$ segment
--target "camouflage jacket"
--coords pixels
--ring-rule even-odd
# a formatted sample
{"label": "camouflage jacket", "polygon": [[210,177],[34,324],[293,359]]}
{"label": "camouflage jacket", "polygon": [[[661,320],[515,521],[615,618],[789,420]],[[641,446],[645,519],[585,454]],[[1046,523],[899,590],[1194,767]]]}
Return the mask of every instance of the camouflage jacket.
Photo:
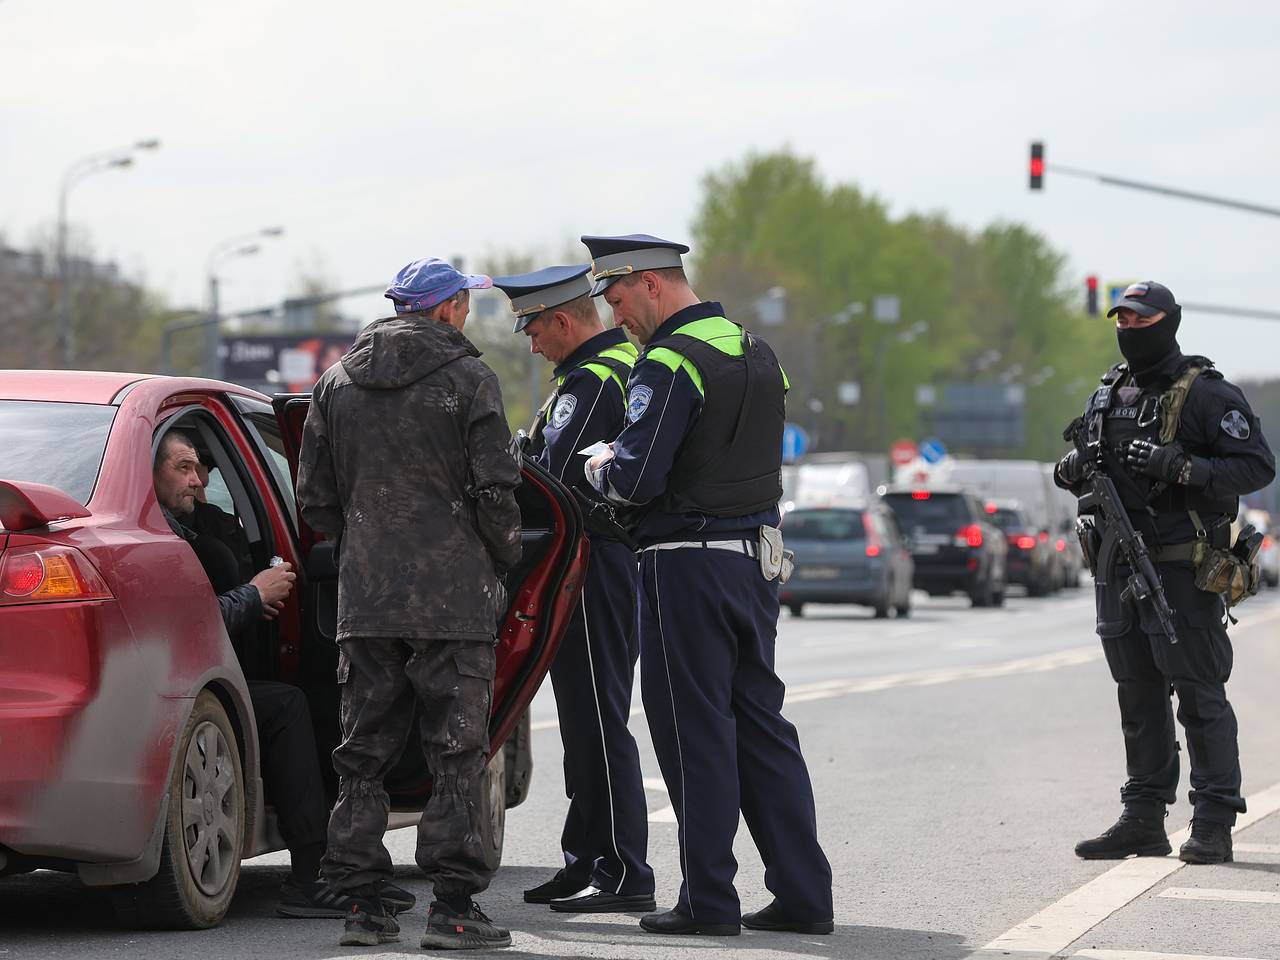
{"label": "camouflage jacket", "polygon": [[304,428],[297,489],[301,514],[311,527],[339,540],[339,586],[337,640],[376,637],[493,641],[497,619],[505,613],[505,593],[497,577],[520,559],[522,526],[514,495],[520,469],[509,450],[510,438],[497,379],[465,336],[444,323],[415,315],[378,320],[366,328],[343,360],[329,368],[317,382]]}

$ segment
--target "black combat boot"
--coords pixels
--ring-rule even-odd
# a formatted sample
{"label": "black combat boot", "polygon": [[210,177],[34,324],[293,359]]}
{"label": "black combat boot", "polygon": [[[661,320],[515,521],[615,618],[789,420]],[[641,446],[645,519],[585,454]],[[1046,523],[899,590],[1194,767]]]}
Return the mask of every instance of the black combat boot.
{"label": "black combat boot", "polygon": [[1215,864],[1233,861],[1231,826],[1202,819],[1193,819],[1191,825],[1191,837],[1180,848],[1179,859],[1187,863],[1198,864]]}
{"label": "black combat boot", "polygon": [[1079,842],[1075,848],[1076,855],[1083,859],[1123,859],[1131,855],[1144,856],[1166,856],[1172,849],[1165,831],[1162,816],[1141,817],[1126,810],[1115,824],[1098,837]]}

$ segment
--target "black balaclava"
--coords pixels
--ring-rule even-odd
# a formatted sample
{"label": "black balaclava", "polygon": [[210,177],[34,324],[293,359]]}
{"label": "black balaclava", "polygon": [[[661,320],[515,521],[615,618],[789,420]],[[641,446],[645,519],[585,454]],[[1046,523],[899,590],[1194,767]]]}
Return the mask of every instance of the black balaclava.
{"label": "black balaclava", "polygon": [[1139,328],[1117,328],[1117,337],[1119,348],[1129,365],[1131,371],[1137,373],[1152,368],[1171,354],[1180,349],[1176,339],[1181,317],[1181,306],[1167,312],[1166,316],[1153,325]]}

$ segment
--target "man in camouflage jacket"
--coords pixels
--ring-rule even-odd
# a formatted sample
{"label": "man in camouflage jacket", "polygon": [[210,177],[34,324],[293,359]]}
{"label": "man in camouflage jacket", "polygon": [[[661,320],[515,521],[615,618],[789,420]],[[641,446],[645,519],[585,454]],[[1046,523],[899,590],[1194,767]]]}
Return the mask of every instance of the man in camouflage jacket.
{"label": "man in camouflage jacket", "polygon": [[442,260],[422,260],[405,267],[385,294],[396,303],[397,316],[369,324],[341,362],[329,368],[316,384],[304,429],[297,489],[301,513],[311,527],[338,541],[339,594],[337,631],[343,741],[333,754],[340,792],[331,815],[323,875],[335,889],[365,898],[367,913],[348,922],[342,943],[378,943],[393,937],[395,922],[378,907],[377,886],[392,876],[392,861],[383,843],[389,801],[383,785],[411,731],[415,697],[422,709],[421,746],[435,785],[419,824],[416,861],[434,883],[435,897],[428,928],[476,928],[489,945],[501,945],[506,932],[488,923],[470,897],[486,888],[496,866],[484,856],[483,780],[495,663],[495,628],[506,606],[501,577],[521,557],[520,517],[513,493],[519,481],[497,378],[461,331],[469,309],[469,288],[490,286],[489,277],[463,275]]}

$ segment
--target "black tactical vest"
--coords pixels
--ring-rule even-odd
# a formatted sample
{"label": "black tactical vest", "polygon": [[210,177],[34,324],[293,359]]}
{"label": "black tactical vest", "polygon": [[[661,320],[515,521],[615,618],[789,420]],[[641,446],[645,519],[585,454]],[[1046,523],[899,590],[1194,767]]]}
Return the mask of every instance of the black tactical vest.
{"label": "black tactical vest", "polygon": [[676,455],[667,490],[657,508],[667,513],[700,513],[719,518],[751,515],[775,507],[781,496],[781,449],[785,415],[785,389],[781,367],[769,344],[742,331],[742,357],[729,356],[706,341],[679,332],[649,345],[667,347],[695,364],[703,380],[704,407]]}

